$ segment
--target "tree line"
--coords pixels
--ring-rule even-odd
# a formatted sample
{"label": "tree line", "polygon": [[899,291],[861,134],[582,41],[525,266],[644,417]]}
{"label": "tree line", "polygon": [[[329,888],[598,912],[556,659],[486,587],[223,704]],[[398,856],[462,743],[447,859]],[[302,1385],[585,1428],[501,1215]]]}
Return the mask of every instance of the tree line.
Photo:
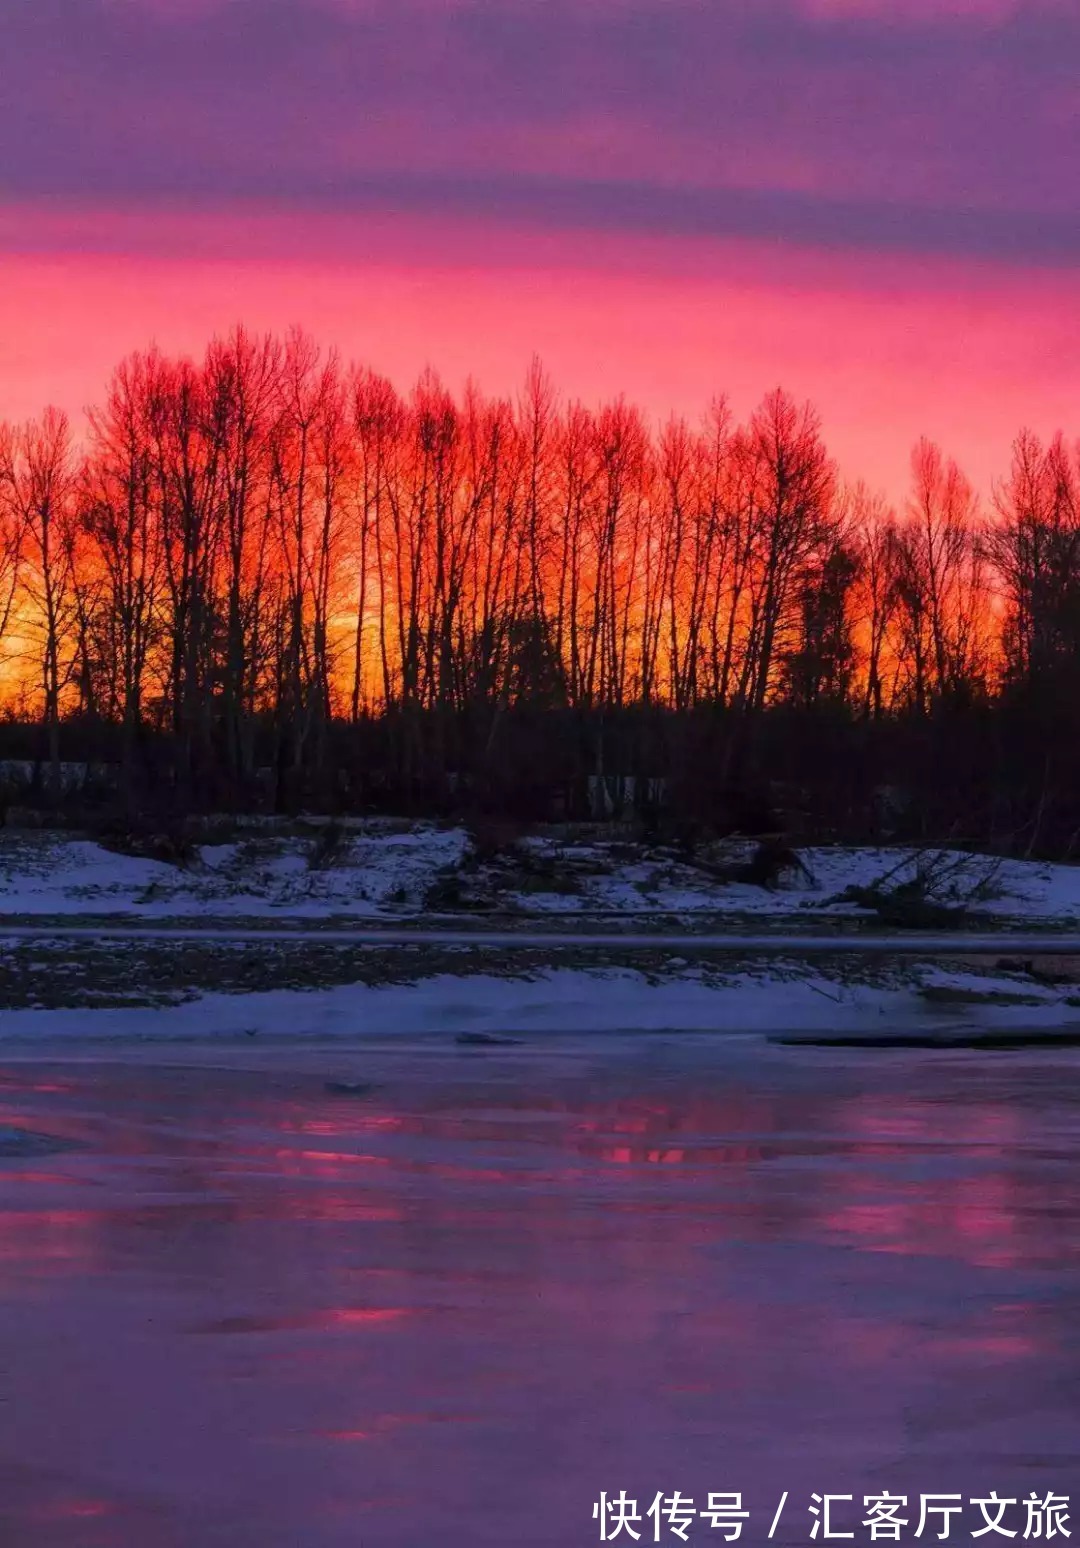
{"label": "tree line", "polygon": [[1019,434],[1006,471],[982,504],[959,468],[925,439],[912,452],[910,493],[899,509],[838,472],[813,409],[776,390],[741,424],[719,397],[697,425],[676,418],[656,430],[623,398],[594,409],[560,400],[536,363],[515,398],[489,398],[472,385],[456,397],[428,372],[406,396],[370,369],[346,365],[297,331],[282,339],[237,331],[211,343],[201,363],[148,350],[122,362],[79,438],[56,409],[25,425],[0,425],[0,693],[8,748],[32,746],[42,789],[59,791],[62,756],[102,748],[118,767],[125,801],[243,807],[269,782],[274,804],[453,803],[453,791],[504,804],[595,773],[664,777],[694,809],[781,778],[840,788],[858,764],[864,808],[870,786],[924,784],[933,769],[957,771],[956,814],[934,793],[934,823],[958,820],[978,783],[979,822],[1030,844],[1037,826],[1064,843],[1073,808],[1073,706],[1080,681],[1080,456],[1065,439]]}

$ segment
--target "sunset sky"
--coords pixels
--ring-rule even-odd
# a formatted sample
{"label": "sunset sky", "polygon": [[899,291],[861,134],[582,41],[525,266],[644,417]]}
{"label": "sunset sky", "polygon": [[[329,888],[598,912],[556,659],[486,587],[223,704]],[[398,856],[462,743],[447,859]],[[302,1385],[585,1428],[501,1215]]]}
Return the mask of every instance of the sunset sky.
{"label": "sunset sky", "polygon": [[24,418],[52,400],[78,416],[122,354],[150,343],[193,351],[237,321],[282,330],[294,322],[406,385],[428,363],[455,387],[472,373],[488,390],[513,391],[538,353],[563,391],[592,402],[624,391],[659,419],[672,410],[696,416],[719,391],[742,413],[775,384],[815,400],[842,468],[900,496],[913,440],[930,433],[987,489],[1020,426],[1080,433],[1080,70],[1080,9],[1074,0],[5,0],[3,154],[0,160],[0,416]]}

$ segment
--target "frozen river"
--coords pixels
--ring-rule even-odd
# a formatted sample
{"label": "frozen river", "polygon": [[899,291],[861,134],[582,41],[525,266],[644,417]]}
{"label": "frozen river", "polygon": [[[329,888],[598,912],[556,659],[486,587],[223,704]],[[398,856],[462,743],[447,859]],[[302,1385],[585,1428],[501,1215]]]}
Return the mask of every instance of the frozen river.
{"label": "frozen river", "polygon": [[[1079,1056],[1066,1050],[983,1053],[778,1048],[752,1038],[569,1036],[504,1047],[461,1047],[448,1038],[360,1046],[206,1049],[178,1044],[0,1056],[0,1542],[36,1548],[574,1548],[600,1540],[592,1503],[622,1490],[639,1501],[641,1543],[654,1541],[653,1496],[741,1491],[750,1516],[742,1543],[761,1548],[785,1490],[775,1543],[809,1543],[811,1493],[855,1494],[857,1543],[865,1494],[906,1493],[911,1540],[921,1492],[960,1493],[952,1538],[969,1542],[969,1498],[1070,1492],[1080,1481]],[[725,1534],[699,1517],[685,1540],[720,1544]]]}

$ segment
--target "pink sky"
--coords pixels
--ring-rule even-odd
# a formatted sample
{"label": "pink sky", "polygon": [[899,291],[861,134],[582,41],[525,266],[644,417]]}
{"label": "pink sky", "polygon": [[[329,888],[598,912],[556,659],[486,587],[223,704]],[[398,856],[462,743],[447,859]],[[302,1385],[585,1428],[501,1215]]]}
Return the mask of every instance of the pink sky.
{"label": "pink sky", "polygon": [[0,157],[0,414],[25,417],[52,399],[77,414],[123,354],[151,343],[198,353],[215,330],[299,326],[407,384],[428,363],[456,386],[471,372],[488,391],[512,391],[537,352],[562,390],[591,402],[623,392],[657,415],[698,412],[723,390],[741,415],[777,383],[817,404],[842,467],[896,496],[904,488],[910,446],[923,432],[939,440],[985,490],[1020,427],[1080,434],[1080,218],[1074,192],[1080,153],[1080,9],[1075,0],[4,0],[4,140],[14,153]]}
{"label": "pink sky", "polygon": [[924,261],[828,255],[731,241],[551,235],[459,221],[262,217],[49,215],[29,206],[0,220],[0,417],[23,419],[53,401],[78,419],[120,357],[155,340],[165,350],[199,353],[209,337],[240,321],[257,330],[301,325],[323,342],[386,373],[403,389],[429,363],[455,388],[471,373],[489,391],[514,392],[533,354],[539,354],[561,391],[593,403],[622,391],[659,419],[674,411],[696,418],[714,394],[725,391],[741,414],[777,383],[816,402],[842,470],[901,498],[910,447],[924,432],[939,440],[984,491],[1007,464],[1010,441],[1023,424],[1045,433],[1075,425],[1080,392],[1080,278],[965,259]]}

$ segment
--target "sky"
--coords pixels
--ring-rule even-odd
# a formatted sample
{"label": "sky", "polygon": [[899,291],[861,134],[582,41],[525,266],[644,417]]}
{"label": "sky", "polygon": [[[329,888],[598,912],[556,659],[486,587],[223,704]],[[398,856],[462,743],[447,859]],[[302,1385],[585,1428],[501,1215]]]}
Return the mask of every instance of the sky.
{"label": "sky", "polygon": [[776,384],[815,402],[842,469],[902,499],[913,441],[930,434],[988,491],[1020,426],[1080,435],[1080,9],[1075,0],[4,0],[4,129],[0,151],[0,417],[24,418],[53,401],[79,418],[120,356],[149,344],[198,353],[214,331],[299,325],[406,386],[428,364],[455,388],[472,376],[491,391],[513,392],[538,354],[564,393],[592,403],[625,392],[659,421],[673,411],[694,417],[722,392],[742,414]]}

